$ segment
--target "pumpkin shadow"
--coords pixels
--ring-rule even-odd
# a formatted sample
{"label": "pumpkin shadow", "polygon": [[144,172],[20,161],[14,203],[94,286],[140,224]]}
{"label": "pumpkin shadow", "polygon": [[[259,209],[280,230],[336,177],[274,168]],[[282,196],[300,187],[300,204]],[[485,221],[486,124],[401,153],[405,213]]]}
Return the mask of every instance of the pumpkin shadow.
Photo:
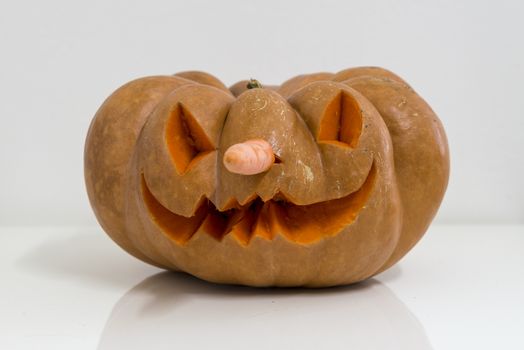
{"label": "pumpkin shadow", "polygon": [[432,349],[423,327],[413,314],[385,285],[374,279],[352,286],[317,289],[291,288],[254,288],[211,284],[182,273],[161,272],[146,279],[128,291],[115,305],[101,335],[98,349],[142,349],[146,348],[165,349],[204,349],[208,348],[241,349],[251,348],[262,349],[411,349],[423,350]]}
{"label": "pumpkin shadow", "polygon": [[27,272],[40,277],[45,276],[50,278],[71,280],[85,284],[90,287],[113,288],[127,288],[146,276],[161,270],[151,266],[131,257],[112,242],[100,229],[86,228],[75,228],[70,231],[62,231],[39,244],[29,251],[15,263]]}

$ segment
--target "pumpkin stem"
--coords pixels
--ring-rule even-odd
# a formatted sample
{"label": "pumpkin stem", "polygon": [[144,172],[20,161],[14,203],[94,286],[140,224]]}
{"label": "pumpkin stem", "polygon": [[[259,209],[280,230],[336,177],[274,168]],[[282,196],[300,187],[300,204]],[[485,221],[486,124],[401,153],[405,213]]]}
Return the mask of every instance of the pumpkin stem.
{"label": "pumpkin stem", "polygon": [[247,89],[260,88],[262,88],[262,85],[258,80],[251,78],[248,83],[247,85]]}

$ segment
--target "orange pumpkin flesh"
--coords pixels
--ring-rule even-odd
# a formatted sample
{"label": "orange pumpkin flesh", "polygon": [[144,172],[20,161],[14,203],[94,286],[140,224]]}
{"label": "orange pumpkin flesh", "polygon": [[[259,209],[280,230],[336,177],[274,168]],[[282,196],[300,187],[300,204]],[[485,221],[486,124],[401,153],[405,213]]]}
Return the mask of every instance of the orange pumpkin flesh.
{"label": "orange pumpkin flesh", "polygon": [[[86,143],[86,184],[94,211],[106,232],[121,246],[139,259],[171,270],[181,270],[210,281],[258,286],[306,286],[317,287],[353,283],[368,278],[394,264],[420,239],[437,210],[447,185],[449,159],[444,131],[431,109],[403,80],[387,70],[366,67],[343,71],[337,74],[321,73],[296,77],[279,87],[247,89],[240,82],[229,92],[219,80],[206,73],[184,72],[172,77],[143,78],[122,87],[105,102],[93,120]],[[222,164],[224,153],[231,145],[251,139],[261,139],[271,143],[276,161],[268,171],[253,175],[232,174]]]}
{"label": "orange pumpkin flesh", "polygon": [[[319,129],[318,140],[321,142],[334,142],[338,145],[342,146],[346,145],[355,149],[358,141],[358,137],[361,133],[362,125],[361,118],[357,115],[359,114],[358,109],[359,108],[354,99],[350,98],[345,94],[341,93],[327,106],[326,115],[331,117],[323,119]],[[347,114],[342,118],[339,111],[343,111]]]}
{"label": "orange pumpkin flesh", "polygon": [[171,116],[168,120],[166,127],[166,143],[176,167],[180,173],[184,173],[190,168],[192,163],[196,163],[197,161],[208,153],[215,149],[199,125],[189,111],[187,111],[182,105],[174,109]]}

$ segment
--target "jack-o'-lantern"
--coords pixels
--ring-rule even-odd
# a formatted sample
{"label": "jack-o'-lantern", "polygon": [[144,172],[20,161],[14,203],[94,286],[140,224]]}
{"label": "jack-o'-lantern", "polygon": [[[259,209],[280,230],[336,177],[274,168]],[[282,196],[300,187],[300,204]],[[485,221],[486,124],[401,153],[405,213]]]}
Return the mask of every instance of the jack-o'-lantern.
{"label": "jack-o'-lantern", "polygon": [[106,100],[95,116],[87,137],[85,155],[85,176],[91,204],[102,227],[120,246],[139,259],[167,269],[184,271],[209,281],[257,286],[328,286],[353,283],[370,277],[396,263],[423,235],[439,206],[446,188],[449,171],[448,148],[443,128],[433,111],[405,82],[391,72],[378,68],[354,68],[335,74],[321,73],[293,78],[279,87],[266,88],[254,81],[241,82],[228,89],[220,81],[206,73],[192,72],[138,79],[121,87]]}

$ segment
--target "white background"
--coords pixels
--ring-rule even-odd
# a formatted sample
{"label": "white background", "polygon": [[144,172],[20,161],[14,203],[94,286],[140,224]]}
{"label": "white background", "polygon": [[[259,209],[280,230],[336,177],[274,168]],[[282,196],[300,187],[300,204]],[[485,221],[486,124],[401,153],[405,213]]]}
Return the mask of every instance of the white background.
{"label": "white background", "polygon": [[[208,348],[245,349],[322,349],[524,349],[524,254],[524,19],[524,1],[330,1],[326,0],[192,1],[0,1],[0,277],[0,349],[194,349]],[[213,73],[228,85],[253,76],[265,84],[276,84],[298,74],[320,71],[336,71],[361,64],[387,67],[407,80],[431,105],[445,125],[450,144],[452,169],[448,191],[436,221],[442,225],[432,225],[426,237],[396,266],[368,281],[355,286],[320,290],[258,289],[212,285],[183,274],[166,273],[132,258],[104,236],[89,207],[83,180],[83,146],[90,120],[104,99],[119,86],[137,77],[197,69]]]}
{"label": "white background", "polygon": [[256,77],[263,83],[279,83],[296,74],[319,71],[335,71],[358,65],[379,65],[390,69],[402,76],[428,101],[443,121],[450,142],[452,169],[449,189],[437,220],[441,223],[524,223],[524,21],[523,1],[289,1],[171,1],[157,1],[2,1],[0,8],[0,159],[2,168],[0,180],[0,225],[96,225],[88,204],[83,181],[83,143],[91,117],[105,98],[120,85],[139,76],[174,73],[181,70],[198,69],[213,73],[229,85],[240,79]]}

